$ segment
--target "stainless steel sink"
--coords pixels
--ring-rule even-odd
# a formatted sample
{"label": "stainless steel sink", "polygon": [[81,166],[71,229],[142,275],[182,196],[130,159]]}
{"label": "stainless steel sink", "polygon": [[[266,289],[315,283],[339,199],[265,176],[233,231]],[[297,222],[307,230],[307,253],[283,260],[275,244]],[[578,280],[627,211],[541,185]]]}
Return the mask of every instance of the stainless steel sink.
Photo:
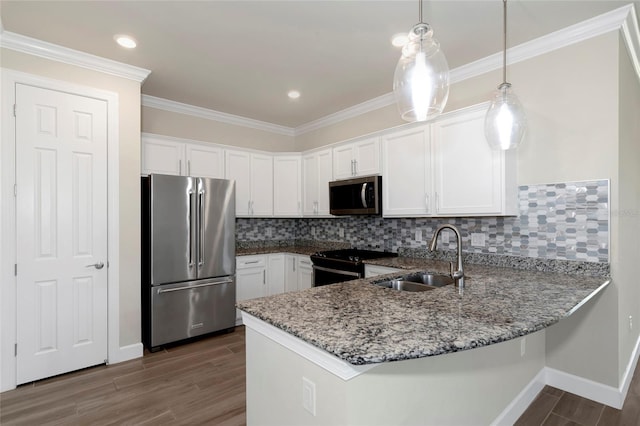
{"label": "stainless steel sink", "polygon": [[435,287],[440,287],[454,283],[454,279],[450,276],[441,274],[419,273],[412,274],[402,277],[405,281],[415,282]]}
{"label": "stainless steel sink", "polygon": [[452,277],[448,275],[424,273],[414,273],[396,279],[378,282],[373,284],[383,287],[396,290],[403,291],[417,292],[422,291],[427,291],[454,283],[454,281]]}

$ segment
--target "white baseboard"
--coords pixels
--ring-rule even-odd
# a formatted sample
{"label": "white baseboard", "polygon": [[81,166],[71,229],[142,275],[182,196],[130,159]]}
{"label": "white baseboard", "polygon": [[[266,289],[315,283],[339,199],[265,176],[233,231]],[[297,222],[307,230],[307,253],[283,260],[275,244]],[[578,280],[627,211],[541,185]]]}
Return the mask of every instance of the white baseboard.
{"label": "white baseboard", "polygon": [[522,414],[546,385],[610,406],[616,409],[621,409],[625,401],[632,378],[640,356],[640,337],[636,343],[624,374],[619,388],[600,383],[548,367],[544,367],[494,421],[491,425],[512,425]]}
{"label": "white baseboard", "polygon": [[108,360],[108,364],[114,364],[142,357],[144,352],[144,348],[143,344],[139,342],[134,344],[120,347],[118,351]]}
{"label": "white baseboard", "polygon": [[545,370],[543,367],[532,380],[503,411],[491,424],[497,426],[502,425],[513,425],[535,399],[538,395],[545,385]]}

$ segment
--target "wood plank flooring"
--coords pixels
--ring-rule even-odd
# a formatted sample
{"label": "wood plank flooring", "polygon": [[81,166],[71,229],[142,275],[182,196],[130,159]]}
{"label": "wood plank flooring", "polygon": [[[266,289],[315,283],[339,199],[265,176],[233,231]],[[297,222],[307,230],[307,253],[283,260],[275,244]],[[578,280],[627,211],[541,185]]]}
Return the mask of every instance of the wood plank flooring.
{"label": "wood plank flooring", "polygon": [[[0,394],[0,425],[220,425],[224,426],[245,425],[245,360],[244,327],[237,327],[233,333],[214,336],[186,344],[169,348],[152,354],[146,352],[143,358],[108,366],[99,366],[20,386],[14,390]],[[547,386],[516,423],[517,426],[563,425],[572,426],[640,426],[640,364],[635,373],[623,410],[618,410]]]}
{"label": "wood plank flooring", "polygon": [[190,425],[204,424],[215,425],[245,425],[245,362],[244,327],[237,327],[233,333],[219,335],[152,353],[146,352],[143,358],[108,366],[99,366],[20,386],[14,390],[0,394],[0,425],[161,425],[165,424]]}

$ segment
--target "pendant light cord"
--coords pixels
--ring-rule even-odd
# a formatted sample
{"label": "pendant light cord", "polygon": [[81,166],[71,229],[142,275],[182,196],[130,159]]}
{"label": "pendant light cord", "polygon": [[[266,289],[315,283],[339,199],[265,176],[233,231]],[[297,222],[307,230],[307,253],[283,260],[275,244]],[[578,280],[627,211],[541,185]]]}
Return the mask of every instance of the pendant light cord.
{"label": "pendant light cord", "polygon": [[503,84],[507,83],[506,73],[506,69],[507,65],[506,62],[507,40],[507,0],[503,0]]}

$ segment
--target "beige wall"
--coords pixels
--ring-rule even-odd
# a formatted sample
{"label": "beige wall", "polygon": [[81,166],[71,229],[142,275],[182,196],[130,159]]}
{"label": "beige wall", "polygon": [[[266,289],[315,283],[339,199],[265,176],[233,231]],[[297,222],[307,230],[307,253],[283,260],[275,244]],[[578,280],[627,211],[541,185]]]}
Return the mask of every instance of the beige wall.
{"label": "beige wall", "polygon": [[147,107],[142,107],[142,131],[162,135],[247,148],[278,152],[289,152],[294,150],[294,137],[228,124],[183,114],[174,113],[159,109]]}
{"label": "beige wall", "polygon": [[[619,375],[623,374],[639,335],[640,327],[640,286],[638,282],[637,263],[640,258],[640,121],[637,116],[640,109],[640,84],[625,49],[624,41],[620,39],[619,44],[620,55],[619,76],[619,166],[618,173],[614,178],[618,185],[617,208],[612,208],[611,218],[615,228],[615,247],[612,241],[612,269],[617,283],[621,283],[618,296],[619,312]],[[633,329],[629,329],[629,316],[633,316]]]}
{"label": "beige wall", "polygon": [[139,183],[140,169],[140,84],[134,81],[105,74],[21,53],[7,49],[1,49],[2,67],[44,77],[117,93],[119,100],[119,158],[120,252],[119,262],[120,266],[119,282],[120,302],[120,347],[141,342],[140,261],[140,216],[140,187]]}

